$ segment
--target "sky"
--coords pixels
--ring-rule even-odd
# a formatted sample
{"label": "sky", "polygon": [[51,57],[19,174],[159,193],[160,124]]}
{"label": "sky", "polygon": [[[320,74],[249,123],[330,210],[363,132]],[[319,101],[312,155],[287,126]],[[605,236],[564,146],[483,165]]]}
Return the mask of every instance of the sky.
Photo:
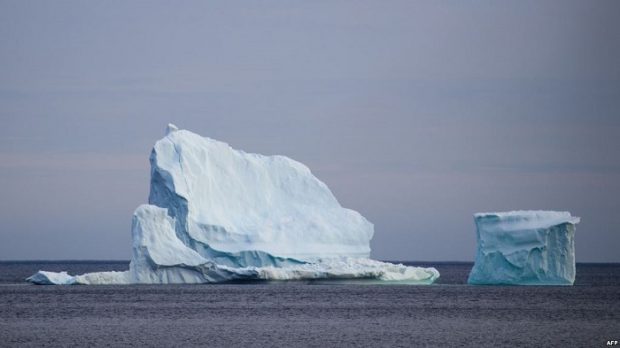
{"label": "sky", "polygon": [[132,212],[149,197],[149,151],[169,122],[249,152],[286,155],[307,165],[317,177],[327,184],[343,206],[356,210],[376,225],[371,257],[384,260],[473,261],[476,247],[473,213],[522,209],[567,210],[583,219],[576,231],[577,262],[620,262],[620,154],[620,1],[247,1],[0,1],[0,260],[55,259],[130,259],[131,251],[130,231]]}

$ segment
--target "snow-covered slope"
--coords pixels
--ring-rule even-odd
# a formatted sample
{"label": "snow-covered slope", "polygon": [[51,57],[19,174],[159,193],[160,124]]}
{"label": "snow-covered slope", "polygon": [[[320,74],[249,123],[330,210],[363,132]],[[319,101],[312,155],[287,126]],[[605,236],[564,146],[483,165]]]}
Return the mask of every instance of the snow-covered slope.
{"label": "snow-covered slope", "polygon": [[509,284],[572,285],[575,278],[575,266],[574,243],[575,226],[581,219],[571,216],[569,212],[542,211],[514,211],[497,213],[479,213],[474,215],[477,229],[478,248],[475,263],[467,281],[471,284]]}
{"label": "snow-covered slope", "polygon": [[251,279],[276,280],[334,278],[368,278],[428,285],[440,276],[435,268],[420,268],[369,260],[369,242],[373,235],[373,225],[357,212],[342,207],[325,184],[312,175],[307,166],[283,156],[263,156],[232,149],[228,144],[200,136],[169,124],[166,136],[156,143],[151,154],[151,179],[149,204],[140,206],[134,214],[132,229],[132,258],[129,271],[94,273],[74,277],[41,271],[28,279],[35,283],[76,283],[81,284],[118,283],[204,283]]}

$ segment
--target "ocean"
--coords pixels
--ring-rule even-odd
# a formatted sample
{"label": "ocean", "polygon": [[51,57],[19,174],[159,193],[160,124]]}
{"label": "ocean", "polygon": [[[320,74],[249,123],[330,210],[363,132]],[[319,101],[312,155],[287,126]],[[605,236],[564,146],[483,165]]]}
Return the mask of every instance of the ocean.
{"label": "ocean", "polygon": [[0,347],[38,346],[87,347],[99,346],[228,347],[465,347],[608,347],[620,341],[620,264],[578,264],[575,286],[470,286],[465,283],[472,263],[405,263],[436,267],[442,275],[439,281],[432,286],[381,285],[359,282],[308,281],[204,285],[58,286],[37,286],[26,283],[23,279],[39,270],[67,271],[71,274],[108,270],[126,270],[129,262],[89,261],[68,261],[64,262],[0,262]]}

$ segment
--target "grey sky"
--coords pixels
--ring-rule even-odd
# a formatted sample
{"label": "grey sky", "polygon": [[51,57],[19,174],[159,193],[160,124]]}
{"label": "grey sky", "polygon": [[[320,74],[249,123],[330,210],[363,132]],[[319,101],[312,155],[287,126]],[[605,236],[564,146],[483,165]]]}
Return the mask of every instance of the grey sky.
{"label": "grey sky", "polygon": [[372,256],[381,259],[422,260],[474,260],[475,236],[472,214],[479,211],[523,209],[568,210],[583,219],[577,230],[577,261],[620,261],[620,212],[620,20],[619,1],[418,2],[414,1],[258,1],[254,2],[0,1],[0,259],[130,259],[130,218],[136,206],[147,201],[149,173],[148,157],[151,146],[163,133],[168,121],[250,152],[287,155],[308,165],[319,178],[326,182],[343,205],[359,211],[376,225]]}

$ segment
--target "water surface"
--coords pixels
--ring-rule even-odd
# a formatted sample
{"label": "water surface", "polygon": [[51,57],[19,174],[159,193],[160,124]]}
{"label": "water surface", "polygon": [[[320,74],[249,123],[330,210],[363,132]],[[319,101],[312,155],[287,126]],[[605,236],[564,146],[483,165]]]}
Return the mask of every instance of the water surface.
{"label": "water surface", "polygon": [[194,346],[227,347],[236,346],[333,347],[492,346],[538,346],[604,347],[608,340],[620,340],[620,264],[578,264],[575,287],[469,286],[465,284],[471,263],[424,263],[438,268],[442,276],[437,284],[429,286],[369,285],[365,283],[297,282],[204,285],[61,286],[34,286],[22,280],[40,269],[56,271],[65,270],[72,274],[95,271],[128,269],[128,262],[0,262],[0,346]]}

